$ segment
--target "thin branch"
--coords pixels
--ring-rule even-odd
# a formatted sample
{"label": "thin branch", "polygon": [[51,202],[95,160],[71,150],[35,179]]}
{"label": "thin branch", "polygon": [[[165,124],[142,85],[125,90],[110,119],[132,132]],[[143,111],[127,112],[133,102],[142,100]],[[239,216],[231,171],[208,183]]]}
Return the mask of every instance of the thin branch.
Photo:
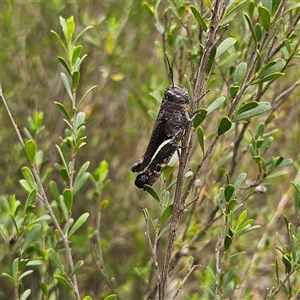
{"label": "thin branch", "polygon": [[183,279],[177,288],[177,289],[172,299],[173,300],[175,300],[176,299],[178,295],[181,290],[182,286],[184,285],[188,278],[196,268],[200,266],[201,265],[193,265],[190,269],[189,271]]}

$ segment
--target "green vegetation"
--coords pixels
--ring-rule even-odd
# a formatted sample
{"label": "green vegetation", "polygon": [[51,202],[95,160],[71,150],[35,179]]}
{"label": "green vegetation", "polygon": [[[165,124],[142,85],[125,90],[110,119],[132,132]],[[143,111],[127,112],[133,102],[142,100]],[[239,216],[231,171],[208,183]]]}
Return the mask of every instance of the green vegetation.
{"label": "green vegetation", "polygon": [[[297,299],[300,295],[300,217],[299,84],[300,4],[295,1],[266,0],[262,1],[214,1],[156,0],[152,1],[37,2],[1,2],[1,74],[0,220],[1,299],[194,299]],[[193,121],[188,124],[180,149],[180,158],[176,152],[158,182],[142,191],[134,186],[135,175],[130,172],[131,165],[144,153],[165,88],[169,85],[168,68],[164,58],[165,54],[170,58],[175,84],[186,89],[192,100],[188,108]]]}

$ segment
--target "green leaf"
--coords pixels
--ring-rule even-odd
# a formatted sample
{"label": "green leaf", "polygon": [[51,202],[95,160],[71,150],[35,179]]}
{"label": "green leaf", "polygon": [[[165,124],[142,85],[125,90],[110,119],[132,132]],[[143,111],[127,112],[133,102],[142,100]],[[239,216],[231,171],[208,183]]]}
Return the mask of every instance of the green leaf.
{"label": "green leaf", "polygon": [[271,145],[274,139],[274,138],[270,136],[270,137],[267,138],[262,144],[260,152],[260,155],[263,156],[267,151]]}
{"label": "green leaf", "polygon": [[224,259],[226,260],[223,261],[227,261],[237,256],[242,254],[246,254],[246,251],[240,251],[242,252],[238,252],[231,255]]}
{"label": "green leaf", "polygon": [[271,61],[261,69],[258,73],[257,78],[263,78],[269,75],[282,70],[286,64],[286,62],[282,59],[277,59],[272,61]]}
{"label": "green leaf", "polygon": [[157,201],[160,202],[160,198],[156,191],[152,188],[152,186],[146,184],[142,187]]}
{"label": "green leaf", "polygon": [[33,273],[33,270],[30,270],[26,271],[20,275],[19,280],[20,280],[30,274]]}
{"label": "green leaf", "polygon": [[155,27],[161,36],[162,35],[163,35],[165,31],[165,28],[158,22],[157,22],[153,25],[155,25]]}
{"label": "green leaf", "polygon": [[272,4],[273,0],[262,0],[262,3],[265,8],[267,8],[270,13],[272,12]]}
{"label": "green leaf", "polygon": [[22,173],[30,188],[31,189],[30,192],[34,189],[37,190],[36,183],[34,179],[34,177],[31,171],[28,167],[23,167],[22,169]]}
{"label": "green leaf", "polygon": [[279,274],[279,270],[278,259],[276,256],[275,264],[276,276],[278,286],[280,282]]}
{"label": "green leaf", "polygon": [[50,190],[51,194],[55,201],[59,204],[60,200],[59,199],[60,194],[59,193],[57,183],[55,181],[51,181],[50,184]]}
{"label": "green leaf", "polygon": [[235,189],[238,189],[242,183],[243,183],[247,176],[247,174],[245,173],[241,173],[237,178],[235,182],[234,181],[234,185]]}
{"label": "green leaf", "polygon": [[33,242],[36,241],[39,235],[40,229],[41,231],[41,226],[40,224],[36,224],[36,225],[32,227],[26,236],[26,237],[22,246],[22,247],[23,253],[29,245]]}
{"label": "green leaf", "polygon": [[71,72],[70,68],[68,64],[64,58],[60,56],[58,56],[58,59],[63,66],[69,74],[71,77]]}
{"label": "green leaf", "polygon": [[30,226],[34,224],[41,223],[41,222],[50,220],[52,218],[48,215],[44,215],[40,217],[39,217],[33,221],[28,224],[27,226]]}
{"label": "green leaf", "polygon": [[188,259],[189,270],[193,267],[194,263],[194,257],[192,256],[191,255]]}
{"label": "green leaf", "polygon": [[284,254],[282,258],[282,261],[285,267],[285,271],[287,275],[288,274],[291,272],[292,266],[291,258],[290,254]]}
{"label": "green leaf", "polygon": [[247,228],[242,231],[237,233],[236,236],[238,237],[247,233],[253,230],[261,228],[261,227],[260,225],[256,225],[252,226],[249,225],[249,228],[247,225]]}
{"label": "green leaf", "polygon": [[[31,293],[31,289],[26,289],[28,290],[25,290],[20,298],[20,300],[26,300],[29,296]],[[32,271],[33,273],[33,270]]]}
{"label": "green leaf", "polygon": [[166,181],[172,173],[174,169],[174,167],[169,166],[168,164],[163,170],[163,175],[164,181]]}
{"label": "green leaf", "polygon": [[202,29],[205,31],[207,30],[207,26],[199,11],[195,6],[191,5],[190,8],[192,12],[195,19]]}
{"label": "green leaf", "polygon": [[226,235],[224,241],[224,252],[226,253],[231,245],[232,243],[232,238],[228,235]]}
{"label": "green leaf", "polygon": [[72,66],[74,66],[82,51],[83,47],[80,45],[79,45],[75,47],[73,51],[72,62]]}
{"label": "green leaf", "polygon": [[244,79],[246,74],[247,68],[247,63],[245,62],[241,62],[237,67],[235,73],[234,72],[233,85],[235,85],[240,86],[240,85]]}
{"label": "green leaf", "polygon": [[216,47],[212,47],[214,48],[212,49],[210,54],[208,60],[205,71],[207,73],[205,74],[210,74],[211,70],[215,60],[217,51]]}
{"label": "green leaf", "polygon": [[[90,164],[90,162],[88,161],[84,163],[79,170],[76,176],[74,186],[78,183],[81,178],[87,170]],[[106,166],[106,170],[108,166],[108,165],[107,163]]]}
{"label": "green leaf", "polygon": [[117,294],[112,294],[108,296],[103,300],[116,300],[117,298]]}
{"label": "green leaf", "polygon": [[70,289],[71,290],[73,290],[73,287],[71,285],[63,276],[59,275],[54,275],[54,278],[58,280],[58,282],[59,282]]}
{"label": "green leaf", "polygon": [[247,216],[247,210],[244,210],[240,215],[238,218],[236,226],[237,229],[239,229],[239,228],[242,224],[246,218]]}
{"label": "green leaf", "polygon": [[252,21],[250,17],[245,13],[244,12],[244,17],[246,20],[248,24],[250,30],[252,34],[252,36],[255,42],[257,42],[257,37],[253,27]]}
{"label": "green leaf", "polygon": [[34,202],[36,198],[37,194],[37,193],[36,189],[33,189],[29,194],[26,201],[25,208],[25,212],[27,209],[27,207],[31,206]]}
{"label": "green leaf", "polygon": [[71,120],[71,118],[66,108],[62,103],[58,102],[54,102],[60,109],[62,111],[69,121]]}
{"label": "green leaf", "polygon": [[[76,143],[74,147],[74,151],[73,155],[76,156],[80,148],[81,149],[85,144],[86,146],[86,142],[85,141],[87,137],[85,136],[83,137],[81,137]],[[81,128],[85,127],[83,126],[79,127]]]}
{"label": "green leaf", "polygon": [[206,109],[202,108],[200,108],[196,110],[196,115],[193,120],[193,127],[196,128],[201,124],[206,117],[207,113]]}
{"label": "green leaf", "polygon": [[225,102],[226,98],[227,97],[222,96],[218,98],[212,102],[206,110],[207,111],[207,115],[209,114],[218,108]]}
{"label": "green leaf", "polygon": [[68,44],[71,44],[72,42],[72,37],[75,29],[75,25],[74,18],[72,15],[71,17],[67,19],[67,40]]}
{"label": "green leaf", "polygon": [[79,112],[76,117],[74,126],[77,131],[81,126],[83,126],[85,123],[86,114],[83,112]]}
{"label": "green leaf", "polygon": [[74,71],[72,77],[72,84],[73,92],[75,92],[78,86],[80,78],[80,74],[79,71]]}
{"label": "green leaf", "polygon": [[159,238],[160,238],[166,233],[170,230],[170,224],[170,223],[166,225],[168,226],[165,226],[161,232],[160,231]]}
{"label": "green leaf", "polygon": [[211,10],[212,10],[212,4],[210,0],[205,0],[203,1],[206,6]]}
{"label": "green leaf", "polygon": [[160,223],[162,224],[172,215],[173,209],[173,204],[169,204],[164,210],[162,213],[161,220],[160,218]]}
{"label": "green leaf", "polygon": [[262,78],[257,79],[251,82],[251,85],[257,84],[269,81],[274,80],[280,77],[285,75],[285,73],[277,72],[270,74]]}
{"label": "green leaf", "polygon": [[259,103],[255,101],[250,101],[252,102],[248,102],[243,105],[237,110],[236,115],[237,116],[242,113],[250,110],[256,108],[259,104]]}
{"label": "green leaf", "polygon": [[[56,144],[56,148],[62,160],[64,166],[67,171],[68,169],[68,165],[65,157],[66,151],[64,151],[63,147],[64,147],[63,143],[61,147],[57,145]],[[59,171],[62,167],[60,165],[56,164],[55,165],[58,169]]]}
{"label": "green leaf", "polygon": [[204,154],[204,132],[202,127],[200,125],[198,128],[197,126],[196,133],[197,131],[197,136],[199,143],[200,146]]}
{"label": "green leaf", "polygon": [[266,31],[267,33],[268,31],[269,33],[271,20],[270,13],[267,8],[264,7],[259,5],[258,8],[259,19],[260,19],[262,25]]}
{"label": "green leaf", "polygon": [[10,240],[9,234],[7,228],[4,224],[0,224],[0,231],[2,235],[2,236],[6,243],[9,243],[9,238]]}
{"label": "green leaf", "polygon": [[74,46],[77,42],[77,41],[83,34],[84,33],[88,30],[93,28],[93,26],[87,26],[86,28],[81,31],[75,39],[73,43]]}
{"label": "green leaf", "polygon": [[87,90],[87,91],[83,96],[79,102],[77,108],[79,108],[83,101],[90,92],[96,88],[98,87],[96,86],[92,86],[92,87]]}
{"label": "green leaf", "polygon": [[69,233],[69,237],[70,236],[78,230],[86,221],[89,216],[89,213],[85,213],[81,215],[77,220],[71,229]]}
{"label": "green leaf", "polygon": [[70,273],[70,277],[71,277],[81,268],[84,263],[84,262],[83,260],[79,260],[75,265],[73,270],[71,274]]}
{"label": "green leaf", "polygon": [[152,226],[155,231],[156,229],[156,225],[155,225],[152,217],[147,208],[145,208],[144,211],[146,214],[148,219],[149,219]]}
{"label": "green leaf", "polygon": [[227,208],[227,213],[228,213],[233,210],[235,209],[237,202],[237,200],[235,199],[233,199],[229,201]]}
{"label": "green leaf", "polygon": [[267,176],[269,180],[270,179],[275,178],[280,176],[288,174],[287,173],[287,171],[285,171],[281,170],[283,171],[278,171],[271,174]]}
{"label": "green leaf", "polygon": [[231,98],[234,98],[238,92],[240,88],[239,86],[230,86],[230,94]]}
{"label": "green leaf", "polygon": [[274,158],[274,168],[278,167],[284,159],[283,156],[279,156],[279,157]]}
{"label": "green leaf", "polygon": [[36,144],[34,140],[30,139],[25,142],[25,152],[29,162],[31,166],[33,166],[36,154]]}
{"label": "green leaf", "polygon": [[228,184],[225,188],[224,193],[225,201],[228,202],[235,196],[235,189],[234,185],[230,184]]}
{"label": "green leaf", "polygon": [[73,100],[73,97],[69,82],[67,77],[65,73],[62,72],[60,73],[63,84],[64,85],[67,92],[71,100]]}
{"label": "green leaf", "polygon": [[63,33],[66,40],[67,42],[68,40],[67,25],[67,24],[66,20],[62,17],[61,16],[59,17],[61,28],[62,26]]}
{"label": "green leaf", "polygon": [[232,38],[233,37],[228,37],[230,38],[227,38],[221,43],[217,49],[215,58],[218,58],[219,57],[229,49],[236,43],[236,39]]}
{"label": "green leaf", "polygon": [[61,262],[57,253],[53,248],[49,248],[48,250],[48,254],[50,258],[53,262],[58,268],[62,273],[64,270],[64,268]]}
{"label": "green leaf", "polygon": [[71,190],[69,189],[65,189],[63,192],[64,203],[65,203],[67,209],[69,214],[70,214],[71,210],[72,210],[73,200],[73,194]]}
{"label": "green leaf", "polygon": [[85,183],[89,177],[89,173],[87,172],[85,172],[76,182],[74,186],[74,194],[76,194],[81,188]]}
{"label": "green leaf", "polygon": [[270,110],[271,108],[271,104],[268,102],[260,102],[257,107],[254,108],[245,112],[241,113],[233,119],[233,122],[235,122],[252,118],[253,117],[264,113]]}
{"label": "green leaf", "polygon": [[1,274],[4,278],[5,277],[10,279],[14,282],[12,283],[15,283],[13,277],[10,275],[4,272]]}
{"label": "green leaf", "polygon": [[56,37],[58,41],[66,53],[68,54],[68,51],[65,45],[60,37],[55,31],[51,30],[51,34],[52,32]]}
{"label": "green leaf", "polygon": [[162,210],[164,210],[167,206],[169,204],[170,196],[170,192],[168,191],[167,190],[164,194],[162,204]]}
{"label": "green leaf", "polygon": [[14,282],[17,283],[17,279],[19,267],[19,258],[15,258],[17,259],[14,259],[12,267],[13,274],[12,275]]}
{"label": "green leaf", "polygon": [[262,28],[259,23],[256,23],[255,28],[254,28],[256,36],[258,41],[261,41],[262,35]]}
{"label": "green leaf", "polygon": [[[145,0],[142,4],[142,7],[146,9],[152,16],[156,16],[154,14],[154,10],[152,6],[150,8],[150,6]],[[106,298],[105,300],[107,300]]]}
{"label": "green leaf", "polygon": [[220,136],[226,132],[231,128],[232,124],[228,116],[223,116],[219,121],[217,132],[218,136]]}

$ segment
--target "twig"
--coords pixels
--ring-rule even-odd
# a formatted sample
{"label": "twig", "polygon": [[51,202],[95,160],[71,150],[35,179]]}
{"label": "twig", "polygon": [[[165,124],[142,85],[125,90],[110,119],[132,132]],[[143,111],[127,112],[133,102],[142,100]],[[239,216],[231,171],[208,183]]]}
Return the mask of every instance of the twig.
{"label": "twig", "polygon": [[227,215],[225,215],[225,219],[224,221],[222,235],[220,236],[218,236],[218,241],[215,249],[216,265],[216,274],[215,278],[214,295],[214,300],[217,300],[218,298],[219,286],[219,279],[222,271],[220,259],[220,252],[223,240],[225,235],[228,219]]}
{"label": "twig", "polygon": [[190,269],[189,271],[183,279],[178,286],[176,291],[172,299],[172,300],[176,299],[176,298],[181,290],[182,286],[184,285],[188,278],[196,268],[200,266],[201,265],[193,265]]}
{"label": "twig", "polygon": [[145,209],[143,209],[143,212],[146,224],[146,228],[145,235],[149,244],[151,250],[153,262],[155,267],[157,278],[157,285],[159,285],[161,281],[159,266],[157,260],[157,249],[158,235],[159,230],[157,228],[155,235],[155,239],[153,244],[152,246],[151,236],[150,238],[149,222],[148,217]]}

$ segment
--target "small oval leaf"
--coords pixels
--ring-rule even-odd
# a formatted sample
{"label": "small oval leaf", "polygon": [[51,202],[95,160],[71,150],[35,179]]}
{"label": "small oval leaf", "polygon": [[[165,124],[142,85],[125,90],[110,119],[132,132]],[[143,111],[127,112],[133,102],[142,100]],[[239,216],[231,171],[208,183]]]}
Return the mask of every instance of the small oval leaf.
{"label": "small oval leaf", "polygon": [[256,107],[252,109],[241,113],[233,119],[233,122],[236,122],[241,120],[245,120],[253,117],[264,113],[270,110],[271,108],[271,104],[268,102],[260,102],[257,107]]}
{"label": "small oval leaf", "polygon": [[173,209],[173,204],[169,204],[164,210],[161,217],[160,222],[162,224],[172,215]]}
{"label": "small oval leaf", "polygon": [[160,202],[160,198],[157,193],[152,187],[152,186],[145,184],[143,187],[156,201]]}
{"label": "small oval leaf", "polygon": [[220,136],[226,132],[231,128],[232,124],[232,123],[228,116],[223,116],[220,120],[218,126],[218,131],[217,129],[218,136]]}
{"label": "small oval leaf", "polygon": [[249,110],[253,109],[259,105],[259,103],[255,101],[250,101],[252,102],[248,102],[243,105],[237,110],[236,115],[237,116],[242,113]]}
{"label": "small oval leaf", "polygon": [[30,139],[25,142],[25,152],[29,162],[31,166],[33,166],[36,154],[36,144],[34,140]]}
{"label": "small oval leaf", "polygon": [[233,85],[235,85],[239,86],[242,82],[245,77],[247,69],[247,63],[245,62],[241,62],[237,67],[235,72],[234,75],[233,81]]}
{"label": "small oval leaf", "polygon": [[225,102],[226,98],[225,96],[222,96],[218,98],[212,102],[206,110],[207,111],[207,115],[209,114],[218,108]]}
{"label": "small oval leaf", "polygon": [[197,136],[199,143],[200,146],[204,154],[204,132],[202,127],[200,125],[198,128],[197,126],[196,133],[197,131]]}
{"label": "small oval leaf", "polygon": [[236,39],[235,39],[231,37],[227,38],[221,43],[217,49],[215,58],[217,58],[227,51],[230,48],[236,43]]}
{"label": "small oval leaf", "polygon": [[78,230],[86,221],[89,216],[89,213],[85,213],[81,215],[77,220],[71,229],[69,233],[69,237],[70,236]]}
{"label": "small oval leaf", "polygon": [[191,5],[190,8],[192,12],[195,19],[202,29],[205,31],[207,30],[207,26],[199,11],[195,6]]}

